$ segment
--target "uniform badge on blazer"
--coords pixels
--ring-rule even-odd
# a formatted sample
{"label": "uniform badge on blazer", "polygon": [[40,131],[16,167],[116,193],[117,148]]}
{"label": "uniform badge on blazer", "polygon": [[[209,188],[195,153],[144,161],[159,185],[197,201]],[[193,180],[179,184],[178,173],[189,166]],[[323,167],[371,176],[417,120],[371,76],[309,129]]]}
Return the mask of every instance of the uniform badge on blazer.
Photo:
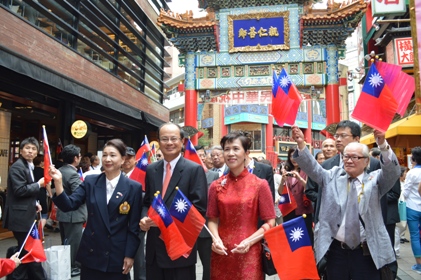
{"label": "uniform badge on blazer", "polygon": [[119,213],[122,214],[128,214],[130,210],[130,206],[126,200],[125,202],[120,205],[119,209]]}

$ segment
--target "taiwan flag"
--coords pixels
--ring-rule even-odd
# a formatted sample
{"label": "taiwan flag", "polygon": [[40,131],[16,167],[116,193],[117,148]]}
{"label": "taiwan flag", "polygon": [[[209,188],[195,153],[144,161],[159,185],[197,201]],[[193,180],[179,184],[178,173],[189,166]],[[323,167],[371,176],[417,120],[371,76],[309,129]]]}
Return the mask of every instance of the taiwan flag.
{"label": "taiwan flag", "polygon": [[290,196],[289,190],[287,186],[284,186],[283,189],[282,193],[279,200],[278,207],[280,210],[283,216],[286,216],[297,208],[297,204],[293,196],[291,194]]}
{"label": "taiwan flag", "polygon": [[40,236],[35,222],[34,223],[29,233],[24,245],[24,248],[28,253],[21,259],[22,263],[38,262],[42,262],[46,261],[46,257]]}
{"label": "taiwan flag", "polygon": [[190,139],[186,139],[188,140],[185,143],[185,147],[184,158],[188,159],[200,165],[204,168],[205,172],[209,171],[208,170],[201,159],[200,158]]}
{"label": "taiwan flag", "polygon": [[147,136],[145,135],[140,147],[136,153],[136,160],[138,161],[143,155],[143,153],[149,152],[151,149]]}
{"label": "taiwan flag", "polygon": [[138,182],[142,185],[142,190],[145,191],[145,185],[146,171],[148,164],[148,157],[146,151],[142,156],[137,162],[129,178]]}
{"label": "taiwan flag", "polygon": [[170,213],[173,218],[175,223],[177,226],[187,245],[193,248],[200,233],[205,223],[205,219],[177,186],[177,191],[170,208]]}
{"label": "taiwan flag", "polygon": [[44,183],[45,185],[49,183],[52,179],[50,175],[49,174],[49,169],[51,164],[52,166],[52,163],[50,151],[47,134],[46,131],[44,124],[42,127],[43,129],[43,139],[44,159]]}
{"label": "taiwan flag", "polygon": [[315,259],[311,243],[303,217],[300,216],[284,223],[269,230],[264,233],[264,237],[266,240],[271,253],[273,262],[280,279],[320,279],[317,271]]}
{"label": "taiwan flag", "polygon": [[83,172],[82,173],[82,169],[81,166],[77,172],[78,172],[78,175],[81,181],[84,181]]}
{"label": "taiwan flag", "polygon": [[367,75],[359,98],[351,116],[355,119],[360,121],[373,128],[381,131],[386,132],[396,113],[398,108],[398,104],[388,86],[376,68],[375,64],[372,64]]}
{"label": "taiwan flag", "polygon": [[[272,114],[276,121],[279,126],[283,126],[285,123],[292,125],[295,123],[296,116],[302,99],[297,88],[292,82],[286,72],[284,67],[281,72],[276,81],[274,80],[274,84],[272,88],[273,97],[272,100]],[[274,72],[273,79],[276,78],[276,74]],[[275,88],[277,88],[276,93],[274,93]]]}
{"label": "taiwan flag", "polygon": [[167,253],[171,260],[175,260],[183,256],[186,256],[190,252],[192,248],[186,244],[179,230],[173,220],[168,210],[163,202],[162,198],[160,194],[155,194],[155,197],[147,213],[148,217],[152,219],[161,231],[161,238],[165,244],[166,249]]}

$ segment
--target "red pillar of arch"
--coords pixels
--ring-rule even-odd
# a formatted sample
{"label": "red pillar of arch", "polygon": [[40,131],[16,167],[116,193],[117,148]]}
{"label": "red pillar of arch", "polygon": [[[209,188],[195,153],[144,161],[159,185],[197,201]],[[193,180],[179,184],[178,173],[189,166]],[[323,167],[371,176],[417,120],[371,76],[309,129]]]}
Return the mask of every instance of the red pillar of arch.
{"label": "red pillar of arch", "polygon": [[340,114],[339,93],[339,84],[330,84],[326,86],[326,119],[327,125],[334,123],[340,122]]}
{"label": "red pillar of arch", "polygon": [[268,108],[268,123],[266,126],[266,154],[268,154],[268,152],[273,152],[274,150],[273,144],[274,140],[273,139],[274,135],[273,130],[273,119],[271,107],[273,106],[269,105]]}
{"label": "red pillar of arch", "polygon": [[[197,111],[198,113],[197,104],[198,106],[197,94],[196,90],[186,90],[185,93],[185,126],[191,126],[197,129],[198,128],[197,123]],[[193,135],[190,139],[194,146],[198,144],[198,136],[197,134]]]}
{"label": "red pillar of arch", "polygon": [[312,100],[307,100],[307,106],[308,122],[308,126],[305,130],[304,128],[304,134],[305,140],[306,142],[311,144],[312,142],[312,105]]}

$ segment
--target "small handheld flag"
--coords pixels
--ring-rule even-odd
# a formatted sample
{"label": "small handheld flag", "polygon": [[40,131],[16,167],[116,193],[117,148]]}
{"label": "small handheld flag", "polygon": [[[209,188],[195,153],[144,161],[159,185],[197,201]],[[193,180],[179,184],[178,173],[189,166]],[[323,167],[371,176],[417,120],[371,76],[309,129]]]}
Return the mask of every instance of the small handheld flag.
{"label": "small handheld flag", "polygon": [[52,179],[50,175],[49,174],[49,169],[51,164],[52,166],[52,161],[50,151],[47,135],[45,127],[45,125],[42,126],[43,130],[43,138],[44,158],[44,183],[45,185],[49,183]]}
{"label": "small handheld flag", "polygon": [[36,224],[36,220],[34,222],[24,242],[24,243],[19,252],[21,252],[23,248],[28,252],[21,260],[22,263],[38,262],[42,262],[46,261],[46,256],[44,250],[38,231]]}

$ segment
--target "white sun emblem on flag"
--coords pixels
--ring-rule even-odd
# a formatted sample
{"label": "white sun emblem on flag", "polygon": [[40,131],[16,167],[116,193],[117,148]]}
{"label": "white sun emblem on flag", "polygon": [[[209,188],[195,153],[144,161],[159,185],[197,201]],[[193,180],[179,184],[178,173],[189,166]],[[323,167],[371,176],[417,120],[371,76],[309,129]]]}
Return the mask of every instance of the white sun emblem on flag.
{"label": "white sun emblem on flag", "polygon": [[159,214],[161,217],[165,217],[166,216],[166,212],[163,206],[158,206],[158,210],[157,208]]}
{"label": "white sun emblem on flag", "polygon": [[300,228],[295,228],[291,231],[290,235],[290,239],[291,237],[292,241],[297,242],[302,238],[304,234],[303,235],[303,230]]}
{"label": "white sun emblem on flag", "polygon": [[280,81],[280,86],[283,87],[287,87],[290,82],[289,78],[287,76],[283,76]]}
{"label": "white sun emblem on flag", "polygon": [[383,80],[379,73],[375,73],[371,75],[369,79],[369,82],[372,87],[376,87],[381,85],[383,82]]}
{"label": "white sun emblem on flag", "polygon": [[282,196],[280,198],[280,202],[282,203],[286,201],[284,200],[286,200],[284,196]]}
{"label": "white sun emblem on flag", "polygon": [[147,166],[148,165],[148,161],[147,158],[143,158],[142,160],[141,158],[141,165],[143,166]]}
{"label": "white sun emblem on flag", "polygon": [[178,199],[175,204],[175,207],[178,212],[182,213],[186,211],[188,205],[187,204],[185,200],[183,199]]}

